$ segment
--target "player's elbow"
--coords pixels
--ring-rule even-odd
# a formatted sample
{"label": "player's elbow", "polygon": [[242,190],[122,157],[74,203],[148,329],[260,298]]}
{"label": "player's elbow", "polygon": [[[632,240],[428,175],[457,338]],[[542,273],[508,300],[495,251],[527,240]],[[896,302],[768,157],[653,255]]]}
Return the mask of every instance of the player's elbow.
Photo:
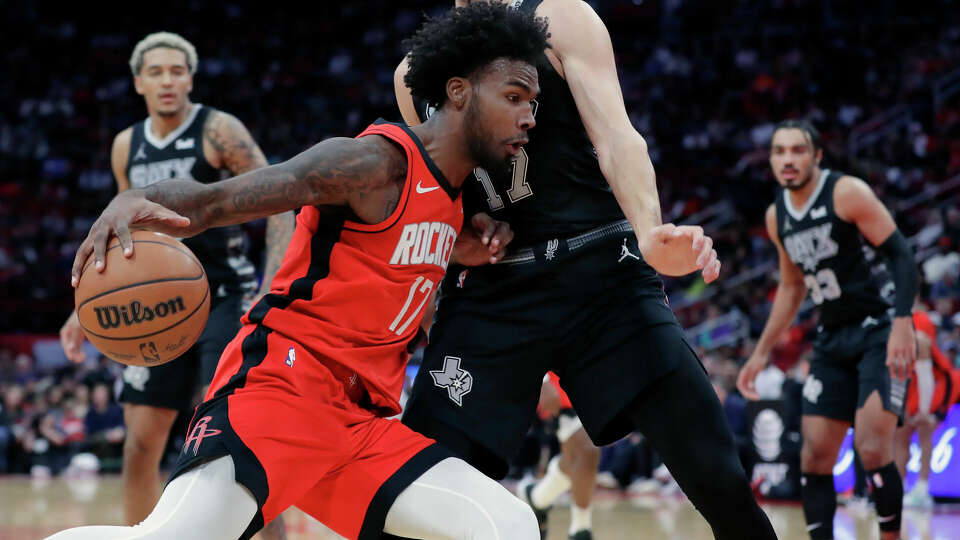
{"label": "player's elbow", "polygon": [[614,159],[618,156],[627,155],[648,155],[648,150],[647,141],[637,132],[631,128],[627,130],[610,130],[598,137],[594,145],[598,158],[602,162]]}
{"label": "player's elbow", "polygon": [[649,162],[648,145],[644,138],[636,131],[631,128],[626,130],[611,130],[596,141],[594,145],[602,172],[608,179],[614,176],[619,167],[626,163],[635,163],[637,159]]}

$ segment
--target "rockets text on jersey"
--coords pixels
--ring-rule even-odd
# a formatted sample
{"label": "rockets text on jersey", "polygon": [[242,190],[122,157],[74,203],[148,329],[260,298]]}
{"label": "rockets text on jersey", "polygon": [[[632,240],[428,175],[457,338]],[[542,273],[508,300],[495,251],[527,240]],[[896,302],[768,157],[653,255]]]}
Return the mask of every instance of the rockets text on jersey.
{"label": "rockets text on jersey", "polygon": [[425,307],[443,277],[464,220],[460,192],[448,183],[415,134],[405,126],[379,120],[358,136],[383,136],[402,148],[407,156],[407,173],[396,209],[383,223],[371,224],[348,221],[342,214],[323,207],[303,207],[297,218],[297,225],[286,256],[272,283],[274,289],[245,315],[244,323],[261,324],[300,342],[315,357],[350,377],[356,375],[375,406],[398,411],[407,357],[407,345],[416,335]]}

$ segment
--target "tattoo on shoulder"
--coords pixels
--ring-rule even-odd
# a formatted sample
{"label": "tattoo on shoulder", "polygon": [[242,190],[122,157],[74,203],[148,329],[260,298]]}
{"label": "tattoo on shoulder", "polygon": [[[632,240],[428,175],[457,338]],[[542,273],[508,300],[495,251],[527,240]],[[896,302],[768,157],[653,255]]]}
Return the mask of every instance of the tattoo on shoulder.
{"label": "tattoo on shoulder", "polygon": [[235,175],[251,170],[266,166],[266,159],[262,152],[241,122],[227,114],[218,111],[213,113],[208,117],[204,127],[204,138],[221,157],[223,166]]}
{"label": "tattoo on shoulder", "polygon": [[326,158],[318,160],[304,176],[308,183],[316,192],[337,196],[350,195],[362,197],[373,191],[381,188],[386,184],[404,180],[406,172],[406,162],[393,150],[381,144],[366,144],[361,147],[356,146],[354,141],[347,139],[342,150],[332,148],[333,159]]}

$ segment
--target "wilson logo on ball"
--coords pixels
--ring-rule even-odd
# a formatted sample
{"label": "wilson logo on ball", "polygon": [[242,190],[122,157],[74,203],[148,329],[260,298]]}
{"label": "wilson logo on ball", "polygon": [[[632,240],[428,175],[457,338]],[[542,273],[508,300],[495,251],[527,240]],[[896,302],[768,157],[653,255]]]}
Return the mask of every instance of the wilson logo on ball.
{"label": "wilson logo on ball", "polygon": [[121,326],[132,326],[148,321],[169,316],[186,310],[182,296],[161,302],[151,307],[145,306],[139,301],[133,301],[128,305],[111,305],[94,308],[99,326],[103,329],[112,329]]}

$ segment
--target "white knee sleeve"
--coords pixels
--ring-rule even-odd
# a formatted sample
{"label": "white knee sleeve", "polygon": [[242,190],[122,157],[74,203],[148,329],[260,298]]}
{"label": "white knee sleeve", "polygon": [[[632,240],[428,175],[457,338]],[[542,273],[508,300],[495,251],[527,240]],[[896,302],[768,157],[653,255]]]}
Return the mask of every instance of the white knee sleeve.
{"label": "white knee sleeve", "polygon": [[523,540],[539,538],[539,527],[531,509],[502,486],[458,458],[447,458],[431,468],[400,493],[386,516],[384,532],[404,537],[431,539]]}
{"label": "white knee sleeve", "polygon": [[143,522],[133,527],[115,526],[93,526],[70,529],[51,536],[46,540],[167,540],[171,539],[190,540],[220,539],[235,540],[245,531],[257,510],[256,500],[248,490],[235,481],[233,460],[226,456],[201,465],[179,476],[168,484],[155,508]]}

